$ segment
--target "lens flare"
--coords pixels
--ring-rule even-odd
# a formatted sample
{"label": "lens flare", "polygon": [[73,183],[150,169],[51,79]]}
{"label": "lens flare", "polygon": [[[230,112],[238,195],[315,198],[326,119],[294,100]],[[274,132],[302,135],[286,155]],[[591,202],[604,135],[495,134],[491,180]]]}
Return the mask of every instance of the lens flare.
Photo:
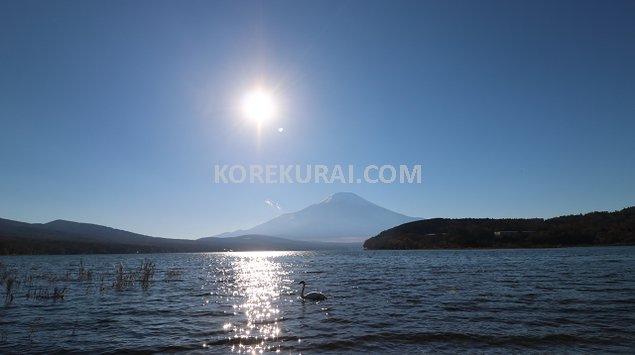
{"label": "lens flare", "polygon": [[268,92],[260,88],[247,93],[244,97],[242,103],[242,111],[246,117],[260,124],[273,118],[276,112],[276,104],[272,95]]}

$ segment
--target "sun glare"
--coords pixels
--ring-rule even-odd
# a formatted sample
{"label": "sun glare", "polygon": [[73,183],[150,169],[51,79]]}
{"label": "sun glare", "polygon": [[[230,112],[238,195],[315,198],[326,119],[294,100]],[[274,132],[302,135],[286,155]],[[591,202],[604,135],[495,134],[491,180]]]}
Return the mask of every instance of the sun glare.
{"label": "sun glare", "polygon": [[242,110],[246,117],[258,123],[261,123],[270,119],[276,114],[276,105],[273,96],[268,92],[262,89],[256,89],[246,94],[243,99],[242,104]]}

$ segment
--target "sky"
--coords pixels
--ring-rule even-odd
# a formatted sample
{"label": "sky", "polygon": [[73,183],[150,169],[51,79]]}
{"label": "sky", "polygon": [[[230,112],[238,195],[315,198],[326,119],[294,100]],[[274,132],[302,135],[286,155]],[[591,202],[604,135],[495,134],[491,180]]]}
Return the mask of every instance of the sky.
{"label": "sky", "polygon": [[[4,0],[0,2],[0,217],[35,223],[61,219],[100,224],[154,236],[178,238],[197,238],[254,226],[286,212],[296,211],[339,191],[350,191],[394,211],[417,217],[550,217],[601,210],[614,211],[635,204],[635,1],[445,1],[58,1]],[[214,165],[296,164],[353,165],[422,165],[421,184],[324,184],[223,184],[214,182]],[[258,86],[270,92],[277,108],[274,117],[260,125],[245,118],[240,106],[244,95]]]}

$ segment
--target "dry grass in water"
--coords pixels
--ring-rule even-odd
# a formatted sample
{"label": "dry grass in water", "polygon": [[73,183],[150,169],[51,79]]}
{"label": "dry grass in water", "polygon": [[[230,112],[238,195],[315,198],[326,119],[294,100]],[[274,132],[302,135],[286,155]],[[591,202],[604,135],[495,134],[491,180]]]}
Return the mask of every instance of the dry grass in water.
{"label": "dry grass in water", "polygon": [[[119,291],[137,289],[146,291],[152,287],[156,273],[156,265],[154,261],[145,258],[137,268],[130,268],[121,260],[112,272],[96,272],[92,270],[80,259],[77,265],[57,274],[46,271],[40,272],[29,272],[21,274],[15,269],[10,269],[0,261],[0,295],[4,294],[4,306],[9,306],[19,299],[35,301],[63,301],[69,297],[68,293],[75,293],[79,290],[84,290],[86,295],[97,292],[102,294],[111,290]],[[179,271],[165,271],[164,280],[169,281],[177,281],[183,273]]]}

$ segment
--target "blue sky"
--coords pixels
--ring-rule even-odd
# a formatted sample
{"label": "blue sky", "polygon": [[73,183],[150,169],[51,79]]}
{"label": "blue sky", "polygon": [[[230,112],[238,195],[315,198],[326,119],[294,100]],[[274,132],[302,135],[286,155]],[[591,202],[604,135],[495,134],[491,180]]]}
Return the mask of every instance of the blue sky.
{"label": "blue sky", "polygon": [[[57,218],[96,223],[156,236],[193,238],[256,225],[284,212],[295,211],[338,191],[351,191],[385,207],[409,215],[423,217],[545,217],[598,210],[616,210],[635,204],[635,1],[69,1],[4,1],[0,3],[0,217],[32,222],[46,222]],[[422,184],[213,184],[214,164],[379,164],[422,164]],[[272,90],[281,109],[276,117],[262,126],[259,138],[254,123],[245,121],[236,108],[241,97],[257,84]],[[264,203],[268,199],[280,204],[282,212]]]}

